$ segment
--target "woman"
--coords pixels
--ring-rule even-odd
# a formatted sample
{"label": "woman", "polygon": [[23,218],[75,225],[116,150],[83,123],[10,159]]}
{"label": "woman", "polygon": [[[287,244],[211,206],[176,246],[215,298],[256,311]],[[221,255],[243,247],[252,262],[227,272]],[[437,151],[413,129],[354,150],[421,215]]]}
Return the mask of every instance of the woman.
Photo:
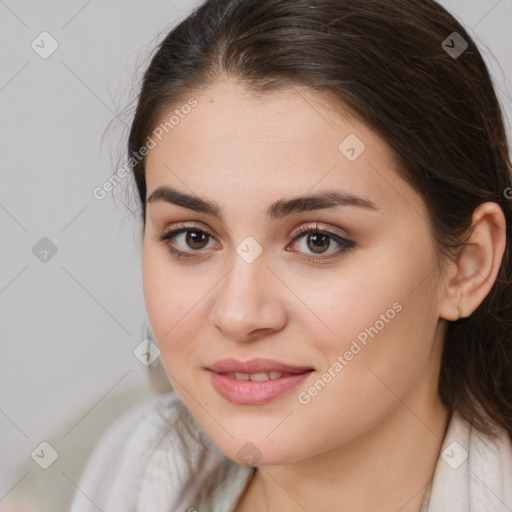
{"label": "woman", "polygon": [[471,37],[453,17],[432,0],[206,0],[163,39],[146,72],[129,138],[129,160],[141,202],[144,228],[143,271],[146,306],[165,372],[175,391],[136,406],[117,421],[96,449],[83,476],[72,511],[91,509],[133,511],[402,511],[406,512],[512,510],[512,365],[511,168],[502,115],[485,65]]}

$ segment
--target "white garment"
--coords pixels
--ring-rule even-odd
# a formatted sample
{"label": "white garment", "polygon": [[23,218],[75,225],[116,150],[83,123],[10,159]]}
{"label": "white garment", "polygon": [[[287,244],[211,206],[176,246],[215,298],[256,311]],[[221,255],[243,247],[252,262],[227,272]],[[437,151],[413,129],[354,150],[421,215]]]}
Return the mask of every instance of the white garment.
{"label": "white garment", "polygon": [[[225,457],[215,446],[192,417],[175,392],[164,395],[158,395],[134,406],[125,413],[111,426],[93,451],[82,476],[70,512],[150,512],[233,512],[244,490],[254,473],[254,469],[242,466]],[[501,429],[497,442],[477,431],[456,412],[450,421],[432,483],[426,496],[421,512],[512,512],[512,443],[507,433]]]}

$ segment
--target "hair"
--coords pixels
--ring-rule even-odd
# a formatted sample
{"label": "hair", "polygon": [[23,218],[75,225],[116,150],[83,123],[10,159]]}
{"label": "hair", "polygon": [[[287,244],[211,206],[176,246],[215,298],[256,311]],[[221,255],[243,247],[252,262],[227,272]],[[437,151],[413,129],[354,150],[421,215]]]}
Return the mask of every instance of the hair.
{"label": "hair", "polygon": [[[488,70],[474,42],[461,24],[434,0],[207,0],[172,29],[159,45],[145,73],[128,141],[128,157],[138,155],[146,140],[169,109],[222,78],[234,80],[257,96],[301,86],[327,100],[332,107],[339,105],[369,126],[388,144],[396,157],[398,174],[420,194],[426,205],[437,256],[456,259],[469,235],[475,208],[488,201],[497,203],[505,215],[507,226],[507,244],[496,282],[479,307],[468,317],[449,323],[443,348],[439,378],[439,395],[451,414],[456,410],[482,432],[495,436],[497,425],[512,433],[512,254],[510,246],[512,223],[512,201],[507,199],[512,173],[504,121]],[[142,219],[145,226],[145,159],[131,159],[133,175],[142,207]],[[442,42],[457,32],[469,45],[459,57],[446,52]]]}

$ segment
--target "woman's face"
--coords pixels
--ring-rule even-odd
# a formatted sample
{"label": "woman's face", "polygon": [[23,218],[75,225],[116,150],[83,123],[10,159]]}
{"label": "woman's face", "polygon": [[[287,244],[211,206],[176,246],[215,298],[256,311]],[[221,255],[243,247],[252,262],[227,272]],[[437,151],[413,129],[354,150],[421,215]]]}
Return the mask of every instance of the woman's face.
{"label": "woman's face", "polygon": [[144,290],[148,314],[170,382],[206,433],[229,458],[252,465],[280,464],[307,459],[348,445],[398,414],[425,417],[437,401],[437,381],[444,322],[438,323],[441,286],[425,205],[417,193],[397,175],[392,153],[375,133],[350,117],[328,112],[313,94],[293,89],[257,99],[248,95],[242,87],[224,79],[195,97],[196,107],[180,109],[179,121],[158,139],[146,158],[147,208],[143,255]]}

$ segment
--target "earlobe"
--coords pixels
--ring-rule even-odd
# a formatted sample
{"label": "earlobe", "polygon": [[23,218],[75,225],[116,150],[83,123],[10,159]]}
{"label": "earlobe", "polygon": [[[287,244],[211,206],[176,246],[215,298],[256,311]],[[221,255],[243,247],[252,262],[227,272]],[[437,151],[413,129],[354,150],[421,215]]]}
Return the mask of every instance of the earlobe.
{"label": "earlobe", "polygon": [[478,307],[489,293],[495,283],[502,260],[506,244],[506,222],[504,214],[499,205],[488,201],[478,206],[473,213],[469,237],[457,261],[453,263],[453,270],[446,279],[445,290],[440,306],[440,317],[451,321],[470,316]]}

